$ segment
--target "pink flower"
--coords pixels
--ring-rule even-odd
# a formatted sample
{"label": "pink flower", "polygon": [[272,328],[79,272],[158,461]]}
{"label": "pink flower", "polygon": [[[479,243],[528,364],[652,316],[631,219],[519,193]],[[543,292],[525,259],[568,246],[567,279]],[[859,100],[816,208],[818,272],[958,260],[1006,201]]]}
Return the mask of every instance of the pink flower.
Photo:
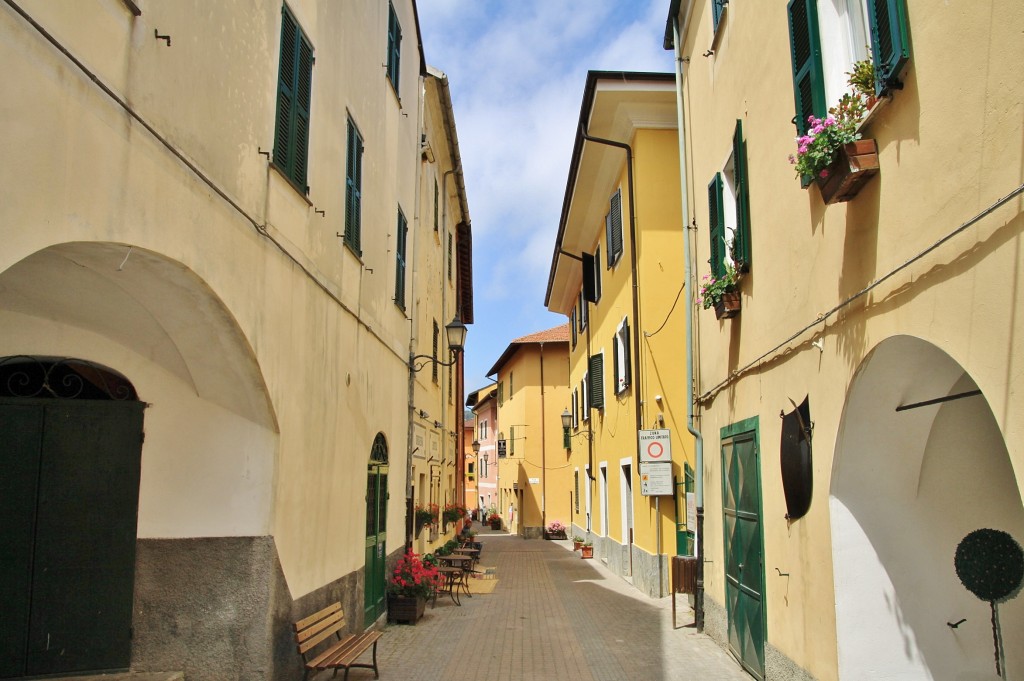
{"label": "pink flower", "polygon": [[789,155],[788,159],[791,164],[795,164],[796,163],[796,159],[793,155]]}
{"label": "pink flower", "polygon": [[827,169],[822,169],[818,175],[822,178],[827,178],[829,174]]}

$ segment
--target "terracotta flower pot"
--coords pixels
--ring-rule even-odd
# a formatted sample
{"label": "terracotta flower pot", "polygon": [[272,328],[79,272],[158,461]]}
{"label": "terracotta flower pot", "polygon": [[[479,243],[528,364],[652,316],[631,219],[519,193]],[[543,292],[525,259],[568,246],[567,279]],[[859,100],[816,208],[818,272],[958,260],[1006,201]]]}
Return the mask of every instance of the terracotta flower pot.
{"label": "terracotta flower pot", "polygon": [[716,318],[720,320],[734,317],[739,314],[741,307],[741,299],[739,291],[728,291],[723,293],[720,299],[714,306]]}
{"label": "terracotta flower pot", "polygon": [[580,550],[582,547],[582,542],[576,541],[574,539],[573,546],[573,550],[576,551]]}
{"label": "terracotta flower pot", "polygon": [[831,164],[814,178],[815,182],[819,189],[824,203],[829,204],[848,201],[857,195],[861,188],[880,171],[876,140],[872,139],[864,139],[845,145],[839,151]]}
{"label": "terracotta flower pot", "polygon": [[581,558],[586,559],[593,559],[593,546],[585,546],[585,545],[581,547]]}

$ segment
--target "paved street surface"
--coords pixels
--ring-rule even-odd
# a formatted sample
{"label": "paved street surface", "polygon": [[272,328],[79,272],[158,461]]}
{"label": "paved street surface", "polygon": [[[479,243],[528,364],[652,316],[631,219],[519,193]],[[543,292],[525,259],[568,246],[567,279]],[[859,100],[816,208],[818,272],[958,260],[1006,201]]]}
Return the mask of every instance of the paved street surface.
{"label": "paved street surface", "polygon": [[[671,597],[651,600],[605,569],[600,560],[582,560],[569,541],[526,540],[482,529],[475,524],[484,546],[480,565],[497,567],[498,583],[493,593],[461,598],[461,608],[446,597],[439,597],[434,609],[428,603],[425,616],[414,626],[392,624],[387,627],[378,652],[381,679],[416,681],[569,681],[750,680],[728,653],[707,637],[695,631],[685,594],[677,596],[679,629],[672,629]],[[353,681],[373,678],[372,671],[356,669],[348,677]]]}

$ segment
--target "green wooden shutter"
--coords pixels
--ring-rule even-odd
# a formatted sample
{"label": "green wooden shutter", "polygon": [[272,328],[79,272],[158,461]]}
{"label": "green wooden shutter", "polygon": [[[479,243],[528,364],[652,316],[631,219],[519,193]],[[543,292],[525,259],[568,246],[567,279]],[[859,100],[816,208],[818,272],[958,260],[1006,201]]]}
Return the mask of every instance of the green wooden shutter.
{"label": "green wooden shutter", "polygon": [[708,187],[709,217],[710,247],[710,268],[713,276],[718,277],[725,275],[725,267],[724,263],[725,249],[724,213],[723,198],[723,181],[720,173],[716,173]]}
{"label": "green wooden shutter", "polygon": [[622,218],[621,195],[621,190],[617,190],[615,194],[611,197],[609,217],[606,222],[608,234],[608,266],[610,267],[617,261],[623,250]]}
{"label": "green wooden shutter", "polygon": [[727,0],[711,0],[713,23],[713,31],[717,32],[721,17],[724,11],[725,4],[727,4]]}
{"label": "green wooden shutter", "polygon": [[618,394],[621,392],[619,385],[619,373],[620,369],[619,358],[619,336],[618,329],[614,335],[613,333],[612,353],[613,359],[613,393]]}
{"label": "green wooden shutter", "polygon": [[595,284],[595,298],[594,303],[599,302],[602,294],[602,278],[600,266],[601,260],[601,251],[599,245],[595,250],[593,261],[593,273]]}
{"label": "green wooden shutter", "polygon": [[623,358],[624,362],[623,373],[624,380],[623,391],[629,387],[631,383],[631,369],[630,346],[630,335],[628,319],[623,321],[622,330]]}
{"label": "green wooden shutter", "polygon": [[406,267],[407,229],[407,220],[399,208],[397,222],[396,274],[395,302],[401,309],[405,310],[405,281]]}
{"label": "green wooden shutter", "polygon": [[449,283],[452,279],[453,265],[453,235],[449,232],[447,239],[447,276]]}
{"label": "green wooden shutter", "polygon": [[819,118],[824,117],[827,111],[825,97],[816,0],[789,0],[788,9],[796,114],[796,127],[801,136],[808,130],[808,117],[812,115]]}
{"label": "green wooden shutter", "polygon": [[900,73],[910,57],[910,50],[907,25],[905,0],[868,0],[869,19],[876,84],[876,94],[881,94],[891,89],[901,89],[902,85],[899,80]]}
{"label": "green wooden shutter", "polygon": [[349,118],[347,139],[346,218],[344,241],[357,255],[361,255],[361,159],[363,151],[363,143],[353,121]]}
{"label": "green wooden shutter", "polygon": [[281,42],[280,46],[277,115],[275,126],[274,162],[289,178],[294,156],[291,133],[294,108],[296,56],[297,24],[286,7],[282,7]]}
{"label": "green wooden shutter", "polygon": [[510,425],[509,432],[509,456],[515,456],[515,427]]}
{"label": "green wooden shutter", "polygon": [[435,232],[439,231],[439,185],[435,177],[434,184],[434,216],[433,227]]}
{"label": "green wooden shutter", "polygon": [[581,258],[583,295],[585,300],[589,302],[596,302],[596,284],[595,280],[596,270],[594,256],[583,252]]}
{"label": "green wooden shutter", "polygon": [[576,308],[574,307],[571,312],[570,316],[570,320],[571,338],[572,347],[575,348],[577,341],[576,318]]}
{"label": "green wooden shutter", "polygon": [[603,354],[599,354],[589,357],[589,378],[590,382],[589,391],[589,402],[591,407],[599,409],[604,408],[603,375]]}
{"label": "green wooden shutter", "polygon": [[397,95],[399,89],[400,57],[401,30],[393,4],[389,3],[388,47],[388,55],[387,74]]}
{"label": "green wooden shutter", "polygon": [[746,145],[743,138],[742,121],[737,119],[733,142],[733,158],[736,198],[736,210],[737,222],[735,235],[736,241],[735,257],[742,263],[741,270],[747,271],[752,262],[751,251],[751,233]]}

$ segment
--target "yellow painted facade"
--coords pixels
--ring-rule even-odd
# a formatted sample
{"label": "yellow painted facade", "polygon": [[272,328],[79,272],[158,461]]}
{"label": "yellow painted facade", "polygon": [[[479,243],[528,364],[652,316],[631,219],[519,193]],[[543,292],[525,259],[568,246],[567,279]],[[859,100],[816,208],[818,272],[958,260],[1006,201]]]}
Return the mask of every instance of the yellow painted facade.
{"label": "yellow painted facade", "polygon": [[[472,323],[469,218],[446,77],[424,64],[414,1],[342,3],[307,0],[236,2],[98,0],[90,3],[19,0],[0,4],[0,55],[3,91],[19,95],[0,111],[4,199],[0,204],[0,363],[11,357],[80,358],[125,375],[145,404],[138,506],[134,664],[184,669],[189,678],[289,679],[296,673],[295,657],[274,657],[288,624],[340,595],[352,630],[383,619],[382,599],[370,603],[370,554],[381,597],[386,563],[405,550],[408,493],[429,469],[421,454],[437,444],[440,498],[456,497],[462,412],[461,364],[444,369],[434,383],[430,365],[410,378],[409,355],[432,355],[432,321],[441,326],[439,359],[448,360],[443,328],[455,314]],[[275,128],[282,115],[278,104],[285,16],[290,18],[309,48],[308,151],[294,146],[305,180],[292,176]],[[360,226],[356,243],[350,241],[346,183],[354,129],[362,140]],[[208,619],[188,609],[198,591],[223,606],[215,629],[165,628],[175,618]],[[385,70],[390,10],[402,30],[401,60]],[[204,657],[209,640],[244,640],[246,649]],[[400,212],[408,229],[404,264],[398,257]],[[368,491],[368,467],[385,471],[380,490]],[[439,226],[434,230],[435,180],[439,185]],[[189,660],[175,658],[174,650],[190,650]]]}
{"label": "yellow painted facade", "polygon": [[[497,472],[498,508],[508,532],[528,538],[539,538],[546,527],[556,520],[568,525],[569,502],[566,494],[570,487],[571,475],[563,442],[560,415],[568,401],[568,328],[559,327],[513,340],[489,374],[497,377],[498,468]],[[505,457],[501,456],[501,440],[505,442]]]}
{"label": "yellow painted facade", "polygon": [[[633,170],[630,174],[625,149],[578,136],[553,260],[546,304],[550,310],[568,315],[574,328],[571,345],[569,386],[572,400],[565,405],[571,414],[572,533],[595,543],[595,556],[647,594],[657,597],[668,593],[668,557],[688,550],[684,508],[677,509],[675,481],[683,482],[686,464],[694,465],[694,448],[685,422],[684,306],[678,304],[684,279],[678,264],[682,256],[678,143],[675,121],[674,88],[671,74],[629,74],[590,72],[580,118],[587,136],[629,145]],[[644,495],[639,453],[638,430],[668,430],[672,458],[665,495]],[[595,257],[601,292],[596,303],[583,299],[583,278],[590,261],[580,263],[581,253]],[[609,243],[608,214],[621,220],[621,246]],[[602,362],[597,385],[594,358]],[[601,392],[604,404],[597,406],[594,393]],[[609,265],[608,253],[621,249]]]}
{"label": "yellow painted facade", "polygon": [[[1023,46],[1024,6],[1017,2],[992,0],[964,5],[922,1],[868,3],[829,1],[718,4],[685,0],[671,3],[665,49],[676,47],[683,107],[687,220],[697,224],[691,243],[694,283],[699,284],[711,257],[709,186],[716,174],[731,175],[738,120],[745,143],[750,211],[750,270],[740,281],[742,312],[722,321],[690,299],[698,364],[695,392],[704,463],[706,630],[763,678],[964,678],[994,674],[989,605],[968,593],[954,569],[954,554],[963,537],[980,528],[994,528],[1024,543],[1024,404],[1017,385],[1024,351],[1020,297],[1024,115]],[[847,88],[846,77],[882,22],[897,34],[902,13],[908,54],[860,132],[877,143],[879,170],[849,202],[826,204],[816,183],[804,188],[786,157],[795,153],[793,25],[812,25],[819,36],[824,103],[831,108]],[[812,492],[806,514],[791,516],[780,468],[783,413],[807,397],[810,403]],[[749,539],[738,537],[728,475],[752,443],[747,493],[757,525]],[[1005,670],[1022,669],[1024,650],[1009,632],[1024,627],[1024,602],[1018,597],[1000,605]],[[736,596],[738,580],[756,597]],[[963,617],[974,626],[947,627]]]}

